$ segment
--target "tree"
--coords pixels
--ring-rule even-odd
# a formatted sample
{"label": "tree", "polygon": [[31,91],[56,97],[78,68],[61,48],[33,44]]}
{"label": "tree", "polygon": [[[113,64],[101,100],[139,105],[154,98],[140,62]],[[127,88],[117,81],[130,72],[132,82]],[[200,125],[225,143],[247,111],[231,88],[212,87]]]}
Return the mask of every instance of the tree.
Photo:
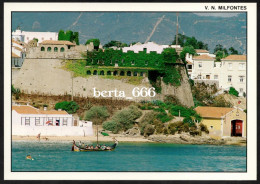
{"label": "tree", "polygon": [[220,61],[223,57],[224,58],[228,56],[228,52],[226,48],[225,48],[220,44],[219,44],[215,46],[214,53],[216,56],[216,61]]}
{"label": "tree", "polygon": [[182,60],[183,61],[186,63],[186,54],[188,53],[192,55],[195,55],[196,53],[195,48],[194,50],[193,46],[185,46],[180,54],[180,57]]}
{"label": "tree", "polygon": [[64,110],[70,114],[74,113],[79,109],[79,105],[74,101],[69,101],[71,102],[67,101],[62,101],[64,102],[60,102],[55,104],[55,108],[56,110],[60,109]]}
{"label": "tree", "polygon": [[65,40],[65,35],[64,30],[60,30],[58,34],[58,40]]}
{"label": "tree", "polygon": [[179,57],[175,49],[173,48],[168,48],[164,49],[162,53],[164,61],[164,62],[171,63],[176,63],[176,61],[178,58]]}
{"label": "tree", "polygon": [[[192,46],[195,49],[203,49],[208,50],[208,44],[203,43],[202,41],[198,41],[195,37],[190,37],[185,35],[179,34],[178,35],[178,45],[180,45],[182,47],[188,46]],[[172,41],[172,45],[175,45],[176,43],[176,35],[175,38],[173,42]]]}
{"label": "tree", "polygon": [[94,39],[90,39],[86,41],[85,45],[90,44],[92,42],[93,42],[94,48],[94,49],[98,50],[100,44],[100,40],[96,38],[92,38]]}
{"label": "tree", "polygon": [[231,55],[237,55],[238,53],[239,52],[232,47],[231,47],[227,50],[229,50]]}
{"label": "tree", "polygon": [[78,36],[79,38],[79,33],[78,32],[74,32],[73,37],[73,39],[78,46],[79,44],[79,39]]}
{"label": "tree", "polygon": [[113,40],[104,45],[104,48],[108,48],[114,46],[119,48],[123,47],[127,47],[128,45],[125,43],[120,42],[120,41]]}
{"label": "tree", "polygon": [[101,123],[109,117],[109,114],[106,107],[102,106],[94,106],[89,109],[91,110],[86,111],[85,118],[85,120],[93,121],[94,124],[103,124]]}

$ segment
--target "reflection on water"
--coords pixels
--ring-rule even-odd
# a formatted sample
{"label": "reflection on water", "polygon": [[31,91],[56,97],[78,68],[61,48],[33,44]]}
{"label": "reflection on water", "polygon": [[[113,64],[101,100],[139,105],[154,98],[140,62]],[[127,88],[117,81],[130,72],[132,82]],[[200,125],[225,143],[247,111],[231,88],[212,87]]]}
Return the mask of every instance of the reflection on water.
{"label": "reflection on water", "polygon": [[[238,146],[225,146],[203,145],[181,145],[173,144],[151,143],[119,143],[119,144],[115,151],[97,152],[71,152],[71,142],[32,142],[14,141],[12,144],[12,171],[180,171],[233,171],[246,171],[246,147]],[[34,160],[26,160],[25,158],[27,154],[31,154]],[[112,142],[105,144],[112,145]]]}

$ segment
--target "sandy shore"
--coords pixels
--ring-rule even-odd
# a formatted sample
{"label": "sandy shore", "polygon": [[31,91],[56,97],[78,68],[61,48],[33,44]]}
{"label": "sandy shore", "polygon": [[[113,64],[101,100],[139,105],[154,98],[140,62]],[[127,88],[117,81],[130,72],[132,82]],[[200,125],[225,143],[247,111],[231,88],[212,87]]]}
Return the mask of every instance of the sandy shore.
{"label": "sandy shore", "polygon": [[[41,136],[41,141],[46,141],[46,139],[47,137],[47,141],[74,141],[72,140],[79,141],[96,141],[98,137],[94,136],[84,136],[86,137],[80,136]],[[114,136],[99,136],[98,140],[102,142],[113,142],[113,137],[114,137],[120,142],[154,142],[145,138],[140,136],[136,137],[129,137],[117,135]],[[16,141],[20,140],[25,141],[36,141],[38,140],[36,136],[17,136],[13,135],[12,137],[12,141]]]}

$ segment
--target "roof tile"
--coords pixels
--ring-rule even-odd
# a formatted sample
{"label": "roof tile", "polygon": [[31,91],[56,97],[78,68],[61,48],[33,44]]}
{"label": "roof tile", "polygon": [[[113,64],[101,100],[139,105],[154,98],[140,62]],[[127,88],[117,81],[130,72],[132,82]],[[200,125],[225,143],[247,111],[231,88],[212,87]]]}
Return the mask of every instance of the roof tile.
{"label": "roof tile", "polygon": [[235,109],[233,108],[217,107],[204,107],[200,106],[193,109],[199,114],[201,115],[199,116],[206,118],[204,117],[213,118],[220,118],[229,112]]}
{"label": "roof tile", "polygon": [[246,61],[246,55],[230,55],[226,57],[221,60],[242,60]]}
{"label": "roof tile", "polygon": [[54,40],[44,40],[46,41],[42,41],[41,44],[44,45],[75,45],[75,44],[69,41],[59,40],[58,41]]}
{"label": "roof tile", "polygon": [[12,110],[15,110],[17,113],[22,114],[66,114],[64,115],[69,114],[65,111],[61,111],[51,110],[48,111],[40,110],[31,106],[25,105],[21,105],[17,106],[12,106]]}
{"label": "roof tile", "polygon": [[197,60],[195,59],[200,60],[198,59],[207,60],[214,60],[214,58],[206,54],[202,54],[204,55],[194,56],[193,59]]}

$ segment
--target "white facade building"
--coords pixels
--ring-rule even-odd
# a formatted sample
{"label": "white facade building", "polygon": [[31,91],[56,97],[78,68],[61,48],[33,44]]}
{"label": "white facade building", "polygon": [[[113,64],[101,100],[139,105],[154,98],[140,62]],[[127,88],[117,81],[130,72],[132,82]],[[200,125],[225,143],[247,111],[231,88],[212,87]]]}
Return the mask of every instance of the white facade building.
{"label": "white facade building", "polygon": [[88,126],[83,127],[77,126],[77,122],[74,122],[73,116],[65,111],[59,110],[58,111],[54,110],[40,110],[31,106],[27,105],[12,105],[12,135],[34,136],[40,133],[41,135],[48,136],[78,136],[93,135],[92,123]]}
{"label": "white facade building", "polygon": [[12,41],[12,48],[11,65],[13,67],[21,67],[23,63],[26,56],[25,49],[25,48],[20,42],[13,40]]}
{"label": "white facade building", "polygon": [[234,87],[239,93],[239,96],[243,96],[246,91],[246,55],[230,55],[220,61],[222,62],[216,62],[214,57],[207,54],[202,54],[198,56],[194,56],[187,54],[186,57],[188,73],[189,77],[194,80],[213,84],[214,83],[219,84],[217,85],[222,91],[229,90],[230,87]]}
{"label": "white facade building", "polygon": [[242,96],[245,92],[246,94],[246,55],[230,55],[221,60],[221,77],[219,82],[220,88],[227,90],[228,89],[231,87],[233,87],[238,91],[240,96]]}
{"label": "white facade building", "polygon": [[176,51],[180,49],[181,49],[180,45],[160,45],[153,42],[148,42],[143,44],[139,43],[135,44],[136,45],[132,45],[129,47],[124,47],[123,46],[122,51],[126,53],[128,51],[134,51],[134,53],[137,53],[141,51],[146,51],[146,53],[155,52],[158,54],[161,54],[165,48],[175,48],[176,50]]}
{"label": "white facade building", "polygon": [[38,43],[40,43],[45,40],[58,40],[58,33],[56,32],[34,32],[22,31],[19,29],[18,29],[13,32],[12,33],[12,37],[14,40],[18,40],[27,43],[35,38],[38,39]]}

